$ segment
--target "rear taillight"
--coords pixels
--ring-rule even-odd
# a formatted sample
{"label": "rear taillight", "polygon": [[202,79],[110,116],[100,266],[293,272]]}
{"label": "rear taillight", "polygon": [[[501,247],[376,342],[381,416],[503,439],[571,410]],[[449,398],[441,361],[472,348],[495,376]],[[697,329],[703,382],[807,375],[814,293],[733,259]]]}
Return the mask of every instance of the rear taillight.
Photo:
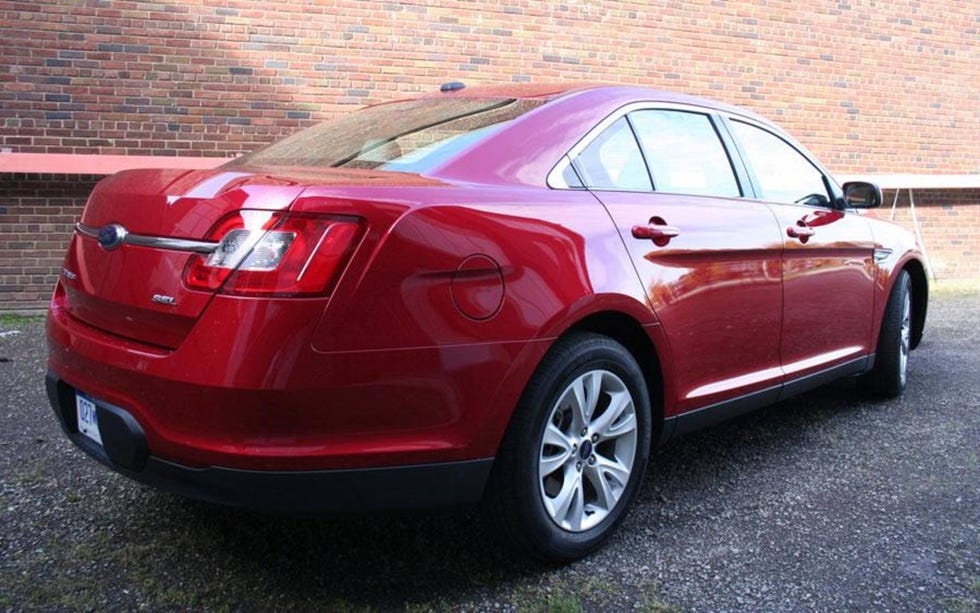
{"label": "rear taillight", "polygon": [[209,233],[209,238],[220,242],[213,253],[192,256],[185,270],[185,283],[189,288],[241,295],[284,295],[288,296],[321,295],[330,292],[349,257],[359,234],[360,224],[351,217],[299,215],[261,211],[240,211],[219,222]]}

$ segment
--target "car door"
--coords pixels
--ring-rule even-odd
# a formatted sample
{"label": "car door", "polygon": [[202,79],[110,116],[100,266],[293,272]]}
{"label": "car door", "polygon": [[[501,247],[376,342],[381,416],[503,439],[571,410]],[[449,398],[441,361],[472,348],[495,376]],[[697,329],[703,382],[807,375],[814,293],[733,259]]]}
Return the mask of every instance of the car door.
{"label": "car door", "polygon": [[[855,212],[836,208],[837,197],[827,174],[787,139],[764,126],[739,118],[729,117],[727,123],[736,140],[759,197],[776,215],[782,235],[783,312],[780,350],[782,366],[788,382],[833,369],[837,375],[840,369],[863,370],[865,356],[872,352],[870,345],[874,295],[873,239],[869,223]],[[793,384],[784,393],[796,391]]]}
{"label": "car door", "polygon": [[617,226],[670,345],[667,367],[673,371],[665,411],[669,415],[757,392],[777,395],[781,374],[779,366],[779,336],[781,312],[780,235],[775,219],[767,206],[741,198],[741,186],[709,112],[684,108],[635,108],[604,120],[595,139],[586,138],[572,154],[572,165],[587,188],[602,202]]}

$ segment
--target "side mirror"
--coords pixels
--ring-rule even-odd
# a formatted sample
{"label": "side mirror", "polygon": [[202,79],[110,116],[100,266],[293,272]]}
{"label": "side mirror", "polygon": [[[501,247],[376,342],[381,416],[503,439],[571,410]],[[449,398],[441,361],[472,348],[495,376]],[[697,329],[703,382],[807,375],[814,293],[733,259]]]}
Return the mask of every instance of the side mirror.
{"label": "side mirror", "polygon": [[847,208],[875,208],[880,206],[883,200],[881,189],[876,184],[865,182],[847,182],[842,186],[844,195],[843,198]]}

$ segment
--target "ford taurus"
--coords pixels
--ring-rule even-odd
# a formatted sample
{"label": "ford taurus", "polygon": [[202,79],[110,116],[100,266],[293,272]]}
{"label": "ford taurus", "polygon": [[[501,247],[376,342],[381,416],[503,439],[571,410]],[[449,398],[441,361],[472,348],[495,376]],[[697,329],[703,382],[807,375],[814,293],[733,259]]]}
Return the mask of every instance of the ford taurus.
{"label": "ford taurus", "polygon": [[77,446],[114,470],[148,484],[204,500],[258,508],[339,510],[421,507],[480,502],[506,541],[539,558],[570,561],[595,549],[622,520],[643,479],[652,448],[684,433],[842,377],[857,377],[859,388],[880,396],[898,396],[906,384],[908,357],[923,335],[928,289],[921,254],[911,233],[873,216],[882,194],[872,183],[839,184],[803,147],[774,125],[744,109],[674,93],[631,87],[548,87],[468,88],[449,83],[435,94],[373,106],[315,127],[208,171],[146,170],[118,173],[97,184],[74,231],[50,306],[48,394],[63,429]]}

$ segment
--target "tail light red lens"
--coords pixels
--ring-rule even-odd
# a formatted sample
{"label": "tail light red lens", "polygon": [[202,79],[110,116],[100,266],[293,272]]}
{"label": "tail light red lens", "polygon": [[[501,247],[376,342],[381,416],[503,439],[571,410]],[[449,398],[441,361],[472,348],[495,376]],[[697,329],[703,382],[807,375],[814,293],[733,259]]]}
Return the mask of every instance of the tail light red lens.
{"label": "tail light red lens", "polygon": [[360,232],[360,224],[356,219],[348,217],[297,215],[259,211],[241,211],[220,221],[208,235],[220,243],[213,253],[192,256],[185,271],[185,282],[189,288],[241,295],[277,295],[288,296],[321,295],[330,292],[350,256]]}

